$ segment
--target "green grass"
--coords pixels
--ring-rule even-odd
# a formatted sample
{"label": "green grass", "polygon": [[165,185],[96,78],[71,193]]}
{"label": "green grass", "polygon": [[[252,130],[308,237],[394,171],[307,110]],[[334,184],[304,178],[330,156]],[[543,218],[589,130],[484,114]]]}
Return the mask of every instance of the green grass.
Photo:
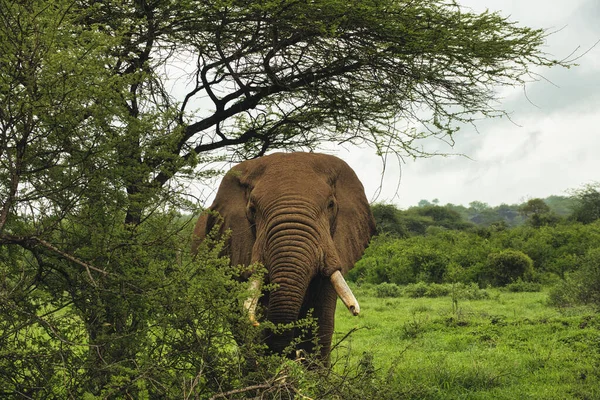
{"label": "green grass", "polygon": [[332,358],[349,353],[357,359],[367,353],[372,355],[375,368],[398,393],[398,398],[433,399],[600,399],[600,317],[587,309],[559,310],[546,305],[547,294],[543,292],[515,293],[490,290],[490,298],[482,300],[459,300],[455,310],[450,297],[430,298],[375,298],[370,290],[357,288],[355,293],[361,304],[361,316],[354,317],[339,303],[336,318],[336,337],[338,341],[350,330],[358,329],[337,346]]}

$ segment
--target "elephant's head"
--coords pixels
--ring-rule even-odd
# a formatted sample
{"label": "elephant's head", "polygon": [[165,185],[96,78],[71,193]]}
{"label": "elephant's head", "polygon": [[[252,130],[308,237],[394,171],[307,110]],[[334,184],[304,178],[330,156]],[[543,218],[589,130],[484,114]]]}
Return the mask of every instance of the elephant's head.
{"label": "elephant's head", "polygon": [[[232,265],[249,265],[256,262],[262,263],[268,271],[266,281],[276,285],[274,290],[264,295],[265,317],[275,323],[289,323],[304,317],[310,308],[317,319],[322,352],[328,353],[332,334],[336,297],[340,297],[354,315],[359,313],[358,303],[342,277],[361,256],[374,230],[374,221],[362,185],[350,167],[337,157],[322,154],[304,153],[279,153],[239,163],[225,175],[211,207],[212,212],[203,214],[197,222],[195,230],[194,250],[219,219],[214,212],[222,217],[221,231],[232,229],[227,249]],[[274,335],[267,341],[272,350],[281,351],[290,342],[292,333],[285,335]]]}

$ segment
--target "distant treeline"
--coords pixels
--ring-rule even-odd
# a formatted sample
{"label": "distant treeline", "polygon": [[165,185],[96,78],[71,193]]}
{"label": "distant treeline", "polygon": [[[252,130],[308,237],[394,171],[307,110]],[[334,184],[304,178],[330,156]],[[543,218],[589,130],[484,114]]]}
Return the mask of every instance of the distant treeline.
{"label": "distant treeline", "polygon": [[403,210],[389,204],[376,204],[372,207],[379,233],[372,241],[364,256],[349,274],[349,279],[361,283],[406,285],[419,282],[432,283],[477,283],[481,286],[505,286],[523,282],[530,282],[556,286],[560,296],[555,298],[556,302],[567,304],[582,302],[600,304],[600,192],[597,183],[574,191],[571,197],[554,196],[544,199],[532,199],[520,205],[501,205],[493,208],[482,202],[472,202],[468,207],[451,205],[439,206],[436,201],[421,201],[418,206]]}
{"label": "distant treeline", "polygon": [[535,198],[520,204],[503,204],[493,207],[484,202],[476,201],[471,202],[468,207],[452,204],[440,205],[437,199],[431,201],[425,200],[419,201],[418,206],[411,207],[403,211],[392,204],[377,203],[372,206],[372,210],[377,222],[378,232],[397,237],[406,237],[425,234],[428,227],[433,226],[455,230],[469,230],[482,227],[496,229],[503,229],[525,225],[537,227],[571,221],[586,223],[592,222],[600,218],[600,184],[590,184],[573,191],[571,196],[558,196],[554,195],[543,199]]}

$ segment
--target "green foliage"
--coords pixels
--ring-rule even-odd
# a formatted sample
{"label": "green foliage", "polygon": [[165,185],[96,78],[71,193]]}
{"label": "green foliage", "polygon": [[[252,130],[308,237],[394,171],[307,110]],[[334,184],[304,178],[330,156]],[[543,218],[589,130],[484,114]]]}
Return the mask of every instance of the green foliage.
{"label": "green foliage", "polygon": [[495,241],[499,242],[501,248],[510,248],[524,252],[534,261],[534,267],[537,272],[551,272],[563,277],[565,273],[578,269],[581,263],[581,259],[590,248],[596,247],[600,237],[600,225],[596,224],[583,225],[579,224],[560,224],[554,227],[546,226],[536,229],[529,227],[524,227],[500,233],[495,237]]}
{"label": "green foliage", "polygon": [[430,230],[427,236],[416,236],[401,240],[381,235],[373,239],[364,256],[348,274],[348,279],[352,281],[365,282],[377,284],[387,282],[403,285],[420,281],[438,283],[456,281],[468,282],[473,280],[479,268],[484,262],[490,250],[490,242],[474,233],[457,231]]}
{"label": "green foliage", "polygon": [[428,291],[429,286],[424,282],[418,282],[414,284],[410,284],[405,287],[403,293],[405,296],[413,298],[424,297]]}
{"label": "green foliage", "polygon": [[517,281],[510,283],[505,286],[506,290],[513,292],[538,292],[542,290],[542,284],[535,282],[528,281],[524,281],[518,278]]}
{"label": "green foliage", "polygon": [[401,216],[402,212],[396,208],[396,206],[389,204],[378,203],[372,205],[371,208],[376,223],[377,231],[380,235],[384,233],[394,237],[408,237],[408,230],[403,220],[402,222]]}
{"label": "green foliage", "polygon": [[549,206],[545,203],[543,199],[538,198],[534,198],[529,200],[524,204],[520,208],[520,212],[528,217],[532,215],[538,214],[542,214],[550,212]]}
{"label": "green foliage", "polygon": [[529,224],[534,227],[540,227],[546,225],[555,225],[560,219],[560,217],[551,211],[549,206],[542,199],[537,198],[529,200],[519,208],[520,213],[526,217]]}
{"label": "green foliage", "polygon": [[419,282],[415,284],[410,284],[405,287],[403,291],[403,295],[410,298],[418,298],[422,297],[433,298],[449,296],[456,300],[460,299],[475,300],[483,299],[488,297],[488,293],[484,290],[479,288],[477,284],[473,283],[468,284],[460,283],[452,283],[440,284],[432,283],[428,284],[424,282]]}
{"label": "green foliage", "polygon": [[551,289],[548,296],[548,304],[552,306],[560,308],[573,307],[579,305],[580,301],[578,297],[579,290],[578,289],[578,282],[572,278],[569,274],[560,282]]}
{"label": "green foliage", "polygon": [[462,227],[454,227],[446,226],[450,229],[465,229],[473,224],[480,227],[490,228],[494,230],[520,226],[527,222],[534,227],[549,225],[553,226],[572,213],[575,202],[574,197],[556,196],[550,196],[544,199],[532,199],[525,203],[512,205],[504,204],[494,207],[482,202],[476,201],[470,203],[468,207],[460,205],[448,204],[441,206],[436,202],[430,202],[426,200],[421,200],[418,207],[411,207],[407,211],[417,210],[421,208],[436,206],[456,213],[460,216]]}
{"label": "green foliage", "polygon": [[393,283],[384,282],[375,286],[375,297],[383,298],[384,297],[400,297],[402,293],[401,288],[397,285]]}
{"label": "green foliage", "polygon": [[575,203],[572,207],[572,218],[580,222],[587,224],[600,219],[600,184],[596,183],[586,185],[579,189],[572,191],[572,199]]}
{"label": "green foliage", "polygon": [[600,247],[589,249],[583,260],[582,265],[579,270],[575,272],[575,279],[579,286],[578,295],[580,301],[585,304],[590,304],[600,309]]}
{"label": "green foliage", "polygon": [[460,282],[451,286],[451,292],[452,296],[458,299],[467,300],[480,300],[490,298],[489,293],[487,290],[479,288],[477,284],[473,282],[467,284]]}
{"label": "green foliage", "polygon": [[450,229],[465,230],[473,227],[472,224],[464,220],[460,213],[446,206],[445,207],[429,204],[402,210],[391,204],[385,204],[379,203],[371,206],[377,225],[378,233],[383,233],[393,237],[403,238],[414,235],[424,235],[430,227],[440,227],[446,229]]}
{"label": "green foliage", "polygon": [[[600,223],[585,224],[564,222],[554,225],[546,225],[535,228],[531,225],[498,229],[486,228],[483,233],[478,230],[448,230],[434,226],[429,227],[426,234],[401,239],[383,235],[374,238],[365,254],[348,276],[349,280],[364,283],[378,284],[386,282],[402,285],[412,284],[422,281],[423,288],[428,283],[478,283],[482,285],[509,285],[508,290],[539,290],[539,283],[554,285],[567,275],[582,268],[586,254],[600,244]],[[529,259],[534,262],[531,269]],[[573,299],[572,304],[578,303]]]}
{"label": "green foliage", "polygon": [[410,211],[412,211],[418,215],[431,218],[433,222],[431,225],[438,226],[448,229],[453,229],[457,230],[466,229],[471,227],[473,225],[463,220],[461,215],[456,211],[449,208],[435,205],[415,208],[411,208]]}
{"label": "green foliage", "polygon": [[576,271],[568,275],[565,280],[557,285],[550,293],[550,300],[551,304],[562,307],[580,304],[590,305],[600,310],[600,246],[589,250],[582,259],[581,267]]}
{"label": "green foliage", "polygon": [[530,281],[533,277],[534,270],[533,267],[533,262],[530,257],[520,251],[507,249],[497,253],[490,253],[486,263],[479,275],[479,281],[483,283],[488,283],[494,286],[505,286],[511,283],[515,282],[519,279]]}
{"label": "green foliage", "polygon": [[397,284],[405,284],[414,280],[413,272],[403,256],[403,248],[392,238],[383,235],[379,235],[372,239],[371,243],[362,259],[356,265],[347,275],[347,279],[351,281],[378,284],[383,282],[387,282]]}
{"label": "green foliage", "polygon": [[404,291],[404,295],[408,297],[414,298],[421,297],[430,297],[432,298],[445,296],[449,295],[450,291],[450,287],[448,285],[444,285],[433,283],[427,284],[423,282],[419,282],[415,284],[410,284],[405,287]]}
{"label": "green foliage", "polygon": [[[136,231],[138,241],[132,242],[129,232],[111,232],[111,236],[100,235],[115,259],[108,266],[110,274],[92,279],[83,272],[75,273],[70,266],[43,254],[38,254],[38,261],[18,262],[19,258],[26,260],[25,253],[10,256],[2,250],[0,304],[5,312],[0,319],[0,339],[2,347],[0,386],[5,393],[21,393],[37,397],[79,398],[84,396],[119,397],[135,393],[139,396],[179,397],[185,385],[195,384],[194,393],[210,393],[229,387],[242,379],[238,366],[256,349],[247,348],[243,353],[237,352],[232,328],[249,326],[245,329],[236,328],[236,340],[244,336],[249,344],[257,334],[245,320],[240,306],[245,290],[244,285],[233,279],[237,274],[219,254],[219,245],[205,246],[193,261],[187,253],[191,232],[176,225],[170,217],[157,215],[147,220],[146,229]],[[40,269],[45,270],[50,263],[58,274],[46,273],[46,282],[32,286]],[[93,246],[79,241],[81,254],[92,256]],[[148,246],[147,243],[161,243],[165,246]],[[24,360],[13,364],[14,359]]]}
{"label": "green foliage", "polygon": [[562,217],[567,217],[572,213],[573,203],[573,198],[566,196],[562,196],[552,195],[544,199],[544,202],[550,207],[550,211]]}

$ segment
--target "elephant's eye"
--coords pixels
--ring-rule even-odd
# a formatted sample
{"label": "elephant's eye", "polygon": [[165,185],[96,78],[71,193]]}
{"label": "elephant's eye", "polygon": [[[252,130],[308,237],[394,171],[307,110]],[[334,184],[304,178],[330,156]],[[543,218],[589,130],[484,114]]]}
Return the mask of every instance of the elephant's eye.
{"label": "elephant's eye", "polygon": [[330,199],[328,203],[327,208],[330,211],[334,211],[336,206],[335,200],[334,199]]}

